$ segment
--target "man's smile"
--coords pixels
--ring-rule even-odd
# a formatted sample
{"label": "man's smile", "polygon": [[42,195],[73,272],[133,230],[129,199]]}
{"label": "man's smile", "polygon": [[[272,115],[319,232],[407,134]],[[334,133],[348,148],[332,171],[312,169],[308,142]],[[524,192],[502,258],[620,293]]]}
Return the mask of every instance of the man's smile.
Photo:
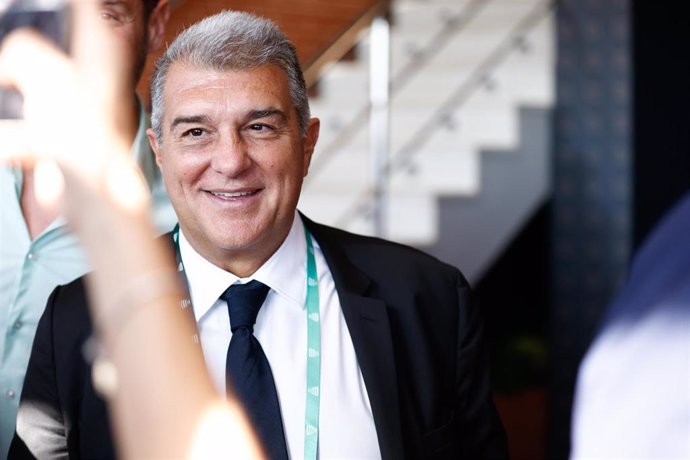
{"label": "man's smile", "polygon": [[258,194],[262,189],[253,189],[255,190],[239,191],[232,192],[214,191],[207,191],[211,194],[216,197],[224,199],[234,199],[241,198]]}

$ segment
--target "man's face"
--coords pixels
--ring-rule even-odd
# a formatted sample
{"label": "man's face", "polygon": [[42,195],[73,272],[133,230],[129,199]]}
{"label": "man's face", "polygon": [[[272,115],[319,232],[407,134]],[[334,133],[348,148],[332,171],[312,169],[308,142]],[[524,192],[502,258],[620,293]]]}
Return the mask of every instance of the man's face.
{"label": "man's face", "polygon": [[182,231],[195,249],[211,262],[240,276],[249,276],[280,246],[290,229],[302,185],[318,135],[319,123],[316,118],[310,121],[306,136],[301,135],[294,106],[289,96],[287,78],[282,70],[270,63],[248,70],[212,70],[175,63],[170,67],[163,92],[164,110],[162,125],[162,144],[158,143],[151,129],[148,133],[160,167],[169,196],[177,214]]}
{"label": "man's face", "polygon": [[161,0],[146,19],[145,14],[143,0],[98,0],[100,4],[100,16],[114,31],[126,53],[124,54],[128,57],[127,72],[131,77],[130,86],[133,90],[141,76],[148,53],[157,50],[162,44],[164,37],[164,30],[169,14],[168,0]]}

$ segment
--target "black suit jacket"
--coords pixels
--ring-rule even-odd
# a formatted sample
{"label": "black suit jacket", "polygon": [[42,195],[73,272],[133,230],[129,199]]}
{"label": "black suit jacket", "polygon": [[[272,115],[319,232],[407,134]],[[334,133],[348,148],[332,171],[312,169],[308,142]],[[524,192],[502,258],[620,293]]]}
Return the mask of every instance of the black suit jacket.
{"label": "black suit jacket", "polygon": [[[414,249],[379,239],[360,236],[317,224],[302,217],[321,248],[331,271],[369,396],[382,455],[384,459],[429,458],[503,459],[508,457],[504,431],[491,399],[487,357],[482,341],[482,324],[479,313],[472,303],[469,285],[458,270]],[[92,332],[82,279],[56,288],[39,323],[23,390],[16,434],[10,450],[10,458],[54,458],[64,455],[74,458],[112,458],[113,449],[106,405],[93,390],[89,366],[82,357],[82,346]]]}

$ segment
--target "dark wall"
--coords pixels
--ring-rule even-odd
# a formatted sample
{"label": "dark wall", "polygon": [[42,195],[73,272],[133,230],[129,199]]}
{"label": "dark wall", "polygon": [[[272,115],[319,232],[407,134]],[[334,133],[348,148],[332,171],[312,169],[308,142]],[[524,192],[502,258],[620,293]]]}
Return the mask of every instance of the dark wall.
{"label": "dark wall", "polygon": [[635,111],[634,120],[635,167],[634,180],[634,242],[637,247],[659,218],[690,186],[690,23],[686,2],[663,2],[644,0],[633,0],[634,96]]}
{"label": "dark wall", "polygon": [[474,288],[478,304],[485,315],[487,338],[492,356],[494,391],[501,393],[514,394],[526,390],[545,387],[546,341],[548,329],[549,281],[549,258],[550,206],[546,204],[538,209],[516,236],[501,256],[484,275]]}
{"label": "dark wall", "polygon": [[571,408],[579,364],[595,333],[599,321],[625,274],[631,246],[632,174],[632,82],[630,16],[630,3],[626,0],[562,0],[557,3],[557,95],[554,137],[551,264],[552,296],[549,324],[549,354],[548,459],[568,459],[569,452]]}
{"label": "dark wall", "polygon": [[474,287],[479,307],[485,314],[485,331],[491,353],[494,399],[508,436],[511,459],[516,460],[545,460],[546,402],[546,375],[549,298],[549,264],[550,204],[541,206],[521,229],[501,256]]}

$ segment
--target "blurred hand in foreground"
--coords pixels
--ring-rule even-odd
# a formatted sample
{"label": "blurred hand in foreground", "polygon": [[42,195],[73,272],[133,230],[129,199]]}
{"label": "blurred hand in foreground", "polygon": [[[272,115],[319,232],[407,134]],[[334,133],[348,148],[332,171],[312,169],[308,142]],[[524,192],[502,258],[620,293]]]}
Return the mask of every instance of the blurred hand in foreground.
{"label": "blurred hand in foreground", "polygon": [[[66,176],[72,176],[65,191],[83,199],[85,194],[106,192],[118,205],[133,209],[145,207],[147,196],[145,186],[128,155],[130,142],[124,129],[128,115],[121,110],[117,98],[127,78],[123,50],[113,35],[112,31],[101,22],[92,20],[98,15],[99,1],[75,1],[71,3],[72,33],[69,57],[53,43],[36,31],[25,29],[15,30],[6,37],[0,51],[0,84],[18,89],[24,98],[24,120],[0,120],[0,135],[4,139],[0,153],[0,162],[36,167],[37,194],[43,204],[57,205],[62,191],[62,180],[54,165]],[[70,218],[70,203],[82,205],[83,201],[74,202],[67,199],[64,210]]]}

